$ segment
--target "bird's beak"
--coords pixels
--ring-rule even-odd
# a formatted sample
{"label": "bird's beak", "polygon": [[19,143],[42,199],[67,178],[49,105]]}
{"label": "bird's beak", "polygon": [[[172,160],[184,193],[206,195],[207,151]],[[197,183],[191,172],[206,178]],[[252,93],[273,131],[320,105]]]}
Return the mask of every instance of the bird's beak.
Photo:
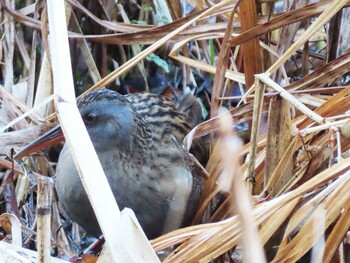
{"label": "bird's beak", "polygon": [[60,125],[57,125],[57,126],[46,133],[42,135],[38,138],[15,154],[14,159],[19,159],[32,153],[43,149],[50,146],[58,143],[64,140],[64,136]]}

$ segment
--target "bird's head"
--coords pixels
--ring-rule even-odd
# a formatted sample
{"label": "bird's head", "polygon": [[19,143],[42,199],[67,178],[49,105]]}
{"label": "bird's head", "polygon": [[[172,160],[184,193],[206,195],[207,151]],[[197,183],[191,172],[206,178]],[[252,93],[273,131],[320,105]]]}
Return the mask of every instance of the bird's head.
{"label": "bird's head", "polygon": [[124,149],[129,149],[135,136],[140,136],[140,125],[143,125],[142,120],[132,107],[131,103],[124,98],[121,94],[105,89],[95,91],[91,92],[81,98],[78,102],[78,106],[83,120],[96,150],[104,150],[116,147]]}
{"label": "bird's head", "polygon": [[[109,149],[122,152],[133,152],[147,149],[150,138],[150,131],[142,117],[135,111],[132,104],[119,93],[105,89],[102,89],[90,92],[83,96],[78,101],[78,106],[83,120],[96,150],[104,152],[108,152]],[[31,153],[42,149],[53,144],[64,140],[60,124],[53,129],[43,135],[19,151],[14,157],[18,159]]]}

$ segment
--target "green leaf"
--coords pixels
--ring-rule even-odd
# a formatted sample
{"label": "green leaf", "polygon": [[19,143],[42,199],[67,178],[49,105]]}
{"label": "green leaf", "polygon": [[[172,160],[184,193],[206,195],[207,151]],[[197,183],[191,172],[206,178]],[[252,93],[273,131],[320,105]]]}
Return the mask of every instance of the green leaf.
{"label": "green leaf", "polygon": [[209,40],[210,52],[210,64],[213,65],[214,65],[214,61],[215,51],[214,46],[213,39],[211,39]]}
{"label": "green leaf", "polygon": [[197,98],[198,103],[200,104],[201,110],[201,114],[203,119],[205,120],[209,114],[202,101],[200,98]]}
{"label": "green leaf", "polygon": [[153,53],[152,52],[149,56],[148,55],[146,59],[147,61],[151,61],[153,62],[160,67],[163,68],[166,73],[169,73],[169,66],[167,62],[158,56]]}

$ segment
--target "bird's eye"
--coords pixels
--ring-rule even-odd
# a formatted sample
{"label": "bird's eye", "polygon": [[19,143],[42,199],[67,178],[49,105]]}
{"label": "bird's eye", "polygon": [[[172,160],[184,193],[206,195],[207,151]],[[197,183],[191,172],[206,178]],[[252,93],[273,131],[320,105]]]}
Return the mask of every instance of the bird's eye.
{"label": "bird's eye", "polygon": [[87,115],[86,113],[83,117],[83,120],[85,124],[91,124],[97,120],[97,115],[93,113],[89,113]]}

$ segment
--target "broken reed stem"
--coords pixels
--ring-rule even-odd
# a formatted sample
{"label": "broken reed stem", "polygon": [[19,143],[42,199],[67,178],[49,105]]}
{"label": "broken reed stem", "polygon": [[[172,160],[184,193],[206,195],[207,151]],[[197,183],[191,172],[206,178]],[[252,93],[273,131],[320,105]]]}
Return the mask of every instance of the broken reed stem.
{"label": "broken reed stem", "polygon": [[350,121],[347,118],[346,120],[342,120],[333,122],[328,122],[324,124],[313,127],[302,129],[304,130],[300,130],[300,134],[303,138],[304,137],[311,133],[316,132],[322,131],[328,129],[329,129],[332,127],[338,127],[343,125],[348,121]]}
{"label": "broken reed stem", "polygon": [[26,168],[25,170],[24,168],[24,175],[23,172],[20,174],[18,176],[17,182],[15,188],[17,202],[18,204],[23,200],[25,199],[27,192],[28,194],[29,182],[30,182],[29,179]]}
{"label": "broken reed stem", "polygon": [[262,111],[263,101],[265,89],[265,85],[261,84],[263,83],[256,78],[255,79],[255,96],[253,110],[252,130],[251,133],[251,144],[249,156],[250,156],[248,167],[247,184],[250,191],[251,193],[253,190],[254,179],[255,171],[255,161],[257,153],[257,147],[259,130]]}
{"label": "broken reed stem", "polygon": [[341,143],[341,137],[340,130],[338,129],[336,129],[336,134],[337,148],[337,152],[338,162],[342,161],[343,160],[342,156]]}
{"label": "broken reed stem", "polygon": [[322,125],[325,121],[325,119],[311,110],[302,103],[296,98],[284,89],[270,78],[268,77],[267,73],[263,73],[261,74],[257,74],[255,75],[257,79],[264,83],[276,91],[280,96],[288,101],[299,110],[304,114],[309,117],[317,123]]}
{"label": "broken reed stem", "polygon": [[38,231],[37,240],[38,262],[50,262],[51,232],[51,207],[52,195],[53,181],[51,178],[39,175],[38,176],[38,188],[37,192],[38,196],[37,205],[37,233]]}

